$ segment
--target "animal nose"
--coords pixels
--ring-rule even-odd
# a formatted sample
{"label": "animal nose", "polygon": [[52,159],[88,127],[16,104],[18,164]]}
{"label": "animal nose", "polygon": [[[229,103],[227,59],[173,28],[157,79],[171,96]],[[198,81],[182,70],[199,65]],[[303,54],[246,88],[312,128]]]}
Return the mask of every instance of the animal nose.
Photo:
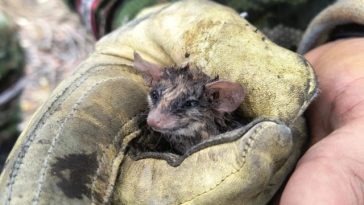
{"label": "animal nose", "polygon": [[160,127],[161,120],[159,119],[161,118],[157,118],[149,116],[148,115],[147,121],[148,125],[150,125],[152,127]]}
{"label": "animal nose", "polygon": [[160,128],[162,125],[162,114],[159,112],[154,110],[150,112],[147,118],[147,122],[149,126],[157,128]]}
{"label": "animal nose", "polygon": [[161,111],[157,109],[150,111],[147,118],[147,124],[153,128],[160,129],[169,129],[174,127],[175,125],[176,127],[176,119],[171,115],[159,112]]}

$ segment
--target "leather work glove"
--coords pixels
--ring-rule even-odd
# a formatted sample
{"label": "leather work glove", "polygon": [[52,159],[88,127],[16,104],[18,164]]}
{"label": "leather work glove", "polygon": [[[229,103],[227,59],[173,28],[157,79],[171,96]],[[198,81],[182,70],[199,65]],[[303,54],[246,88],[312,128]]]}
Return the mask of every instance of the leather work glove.
{"label": "leather work glove", "polygon": [[[97,44],[95,52],[80,65],[76,73],[58,86],[49,99],[36,113],[28,126],[23,132],[10,155],[0,178],[0,204],[7,204],[212,204],[266,204],[282,184],[295,165],[304,148],[307,137],[302,114],[317,92],[316,81],[312,68],[302,56],[275,45],[260,32],[231,9],[209,1],[201,0],[187,0],[150,9],[142,13],[133,21],[101,39]],[[247,90],[246,98],[239,109],[246,118],[253,119],[242,127],[215,137],[192,148],[184,156],[162,153],[129,152],[129,142],[138,137],[143,137],[138,125],[140,114],[147,109],[146,96],[148,92],[142,77],[133,67],[133,51],[137,52],[146,60],[164,66],[188,64],[192,67],[199,67],[207,74],[240,83]]]}

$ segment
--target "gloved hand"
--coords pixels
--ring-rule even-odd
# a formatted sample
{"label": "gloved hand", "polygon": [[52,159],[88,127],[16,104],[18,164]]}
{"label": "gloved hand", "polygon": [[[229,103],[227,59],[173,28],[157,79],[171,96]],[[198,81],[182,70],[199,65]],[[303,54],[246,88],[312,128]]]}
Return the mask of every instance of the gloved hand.
{"label": "gloved hand", "polygon": [[[22,134],[8,161],[0,180],[0,202],[7,204],[97,204],[202,204],[266,204],[280,186],[300,155],[306,139],[305,123],[301,115],[317,92],[315,79],[312,69],[303,57],[275,45],[256,29],[231,9],[209,1],[187,0],[149,10],[130,23],[103,38],[97,43],[96,50],[79,68],[77,72],[57,88],[49,100],[38,110],[29,126]],[[199,67],[207,74],[240,83],[247,90],[246,99],[240,108],[244,116],[253,120],[249,124],[233,131],[222,134],[193,148],[184,156],[171,155],[160,153],[147,154],[142,152],[130,154],[128,144],[137,137],[143,137],[137,123],[141,112],[147,108],[146,95],[148,90],[141,77],[133,68],[133,51],[138,52],[144,59],[163,66],[188,63],[193,67]]]}

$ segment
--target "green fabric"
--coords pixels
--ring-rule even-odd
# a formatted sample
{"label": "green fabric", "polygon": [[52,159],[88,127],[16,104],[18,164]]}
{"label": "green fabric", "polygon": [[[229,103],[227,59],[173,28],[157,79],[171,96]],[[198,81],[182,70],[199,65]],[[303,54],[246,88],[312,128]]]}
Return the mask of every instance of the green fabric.
{"label": "green fabric", "polygon": [[[7,15],[0,10],[0,40],[1,38],[0,45],[0,81],[2,81],[6,78],[8,74],[13,73],[21,74],[23,71],[24,59],[24,55],[23,51],[20,47],[16,33],[15,25]],[[0,90],[1,92],[1,85]]]}
{"label": "green fabric", "polygon": [[0,171],[2,170],[2,166],[8,153],[19,134],[19,130],[16,128],[21,121],[19,102],[19,93],[14,97],[2,102],[1,97],[8,90],[16,84],[23,75],[25,56],[23,51],[19,44],[15,23],[3,12],[0,9],[0,81]]}
{"label": "green fabric", "polygon": [[139,1],[131,0],[125,0],[120,4],[119,4],[118,8],[114,15],[114,18],[112,28],[115,29],[126,23],[136,16],[138,12],[142,9],[146,7],[152,6],[158,3],[160,1],[156,0],[137,0]]}
{"label": "green fabric", "polygon": [[229,6],[240,12],[246,11],[248,14],[247,20],[249,21],[270,38],[271,40],[279,45],[294,51],[296,50],[301,39],[304,31],[311,20],[318,13],[328,5],[334,2],[336,0],[218,0],[216,1]]}
{"label": "green fabric", "polygon": [[334,2],[334,0],[314,0],[316,1],[308,0],[215,0],[218,2],[224,4],[233,8],[239,12],[245,11],[249,13],[248,20],[260,29],[264,27],[273,27],[277,25],[282,24],[288,27],[304,30],[308,24],[311,19],[320,11],[328,5]]}
{"label": "green fabric", "polygon": [[70,9],[75,10],[76,10],[76,0],[63,0],[63,1]]}
{"label": "green fabric", "polygon": [[279,45],[294,51],[296,50],[301,39],[304,31],[313,17],[328,5],[334,2],[334,0],[262,0],[258,1],[254,0],[246,0],[242,1],[238,0],[218,0],[218,1],[226,4],[239,11],[247,11],[248,15],[247,20],[256,26],[266,34],[271,40]]}

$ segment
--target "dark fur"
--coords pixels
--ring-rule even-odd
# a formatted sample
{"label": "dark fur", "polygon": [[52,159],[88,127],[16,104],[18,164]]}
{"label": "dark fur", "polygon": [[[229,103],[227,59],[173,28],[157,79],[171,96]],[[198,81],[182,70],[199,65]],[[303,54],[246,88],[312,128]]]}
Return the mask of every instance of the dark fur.
{"label": "dark fur", "polygon": [[[187,66],[182,68],[168,68],[164,69],[160,80],[152,87],[148,98],[150,109],[154,109],[158,106],[162,107],[162,112],[167,113],[171,113],[177,117],[178,126],[171,130],[160,131],[167,142],[168,141],[177,152],[184,153],[187,149],[212,135],[216,135],[229,130],[236,126],[232,119],[231,114],[227,113],[221,113],[214,109],[215,103],[214,99],[218,93],[212,93],[206,92],[205,84],[212,82],[217,81],[219,77],[211,78],[200,70],[198,69],[191,69]],[[158,100],[156,97],[156,92],[158,96]]]}

